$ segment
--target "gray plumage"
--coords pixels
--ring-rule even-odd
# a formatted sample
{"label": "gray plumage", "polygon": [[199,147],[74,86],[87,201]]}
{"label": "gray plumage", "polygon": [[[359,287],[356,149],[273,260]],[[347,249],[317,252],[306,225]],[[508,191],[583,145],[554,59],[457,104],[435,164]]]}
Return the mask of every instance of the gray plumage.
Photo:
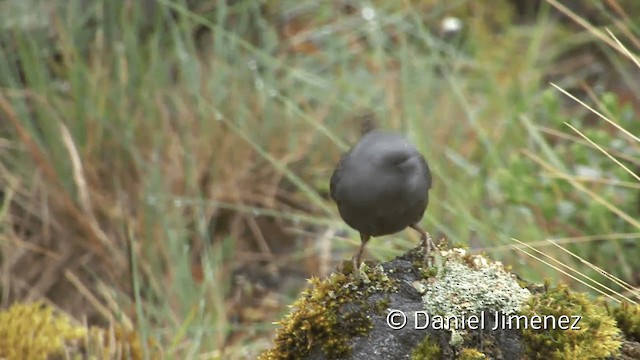
{"label": "gray plumage", "polygon": [[425,260],[430,247],[430,237],[418,225],[424,214],[428,203],[428,191],[431,187],[432,181],[430,170],[424,158],[412,144],[403,135],[377,130],[372,130],[363,135],[358,143],[348,152],[343,154],[330,180],[330,196],[336,202],[340,215],[349,226],[360,232],[362,241],[361,247],[354,260],[354,267],[358,267],[364,246],[371,236],[380,236],[396,233],[408,227],[416,229],[421,235],[425,248]]}

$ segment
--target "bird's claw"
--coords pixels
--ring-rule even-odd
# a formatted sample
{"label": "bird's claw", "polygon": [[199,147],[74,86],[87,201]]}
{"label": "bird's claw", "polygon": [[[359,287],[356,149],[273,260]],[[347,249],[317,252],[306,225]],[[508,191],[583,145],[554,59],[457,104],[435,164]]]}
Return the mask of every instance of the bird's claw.
{"label": "bird's claw", "polygon": [[360,278],[360,265],[358,260],[356,256],[355,255],[352,259],[353,267],[353,273],[356,279],[359,280]]}
{"label": "bird's claw", "polygon": [[432,266],[431,261],[433,258],[432,254],[431,256],[432,249],[435,249],[436,247],[429,233],[427,232],[426,231],[423,237],[423,257],[424,255],[423,261],[425,265],[428,268]]}

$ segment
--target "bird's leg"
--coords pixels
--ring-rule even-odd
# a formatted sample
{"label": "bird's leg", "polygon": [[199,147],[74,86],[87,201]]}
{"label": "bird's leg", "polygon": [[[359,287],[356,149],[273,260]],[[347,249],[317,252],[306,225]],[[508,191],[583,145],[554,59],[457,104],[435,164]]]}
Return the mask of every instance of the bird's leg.
{"label": "bird's leg", "polygon": [[430,267],[430,255],[432,247],[435,248],[435,246],[429,233],[424,230],[417,224],[412,224],[414,225],[409,226],[419,232],[421,237],[424,254],[424,262],[427,267]]}
{"label": "bird's leg", "polygon": [[358,251],[354,257],[353,258],[353,271],[357,278],[360,278],[360,274],[359,270],[363,251],[366,244],[370,238],[370,237],[371,236],[360,233],[361,239],[361,243]]}

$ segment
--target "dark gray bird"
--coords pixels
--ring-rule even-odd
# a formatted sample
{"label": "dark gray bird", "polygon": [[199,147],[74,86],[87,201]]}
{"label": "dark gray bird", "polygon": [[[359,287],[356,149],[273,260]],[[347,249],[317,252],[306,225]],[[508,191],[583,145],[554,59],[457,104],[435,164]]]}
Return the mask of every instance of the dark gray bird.
{"label": "dark gray bird", "polygon": [[428,191],[431,187],[432,181],[430,170],[424,158],[410,142],[402,135],[374,129],[370,121],[365,120],[362,138],[350,151],[342,155],[330,180],[330,196],[336,202],[340,215],[349,226],[360,232],[361,245],[353,260],[354,271],[359,275],[359,267],[363,250],[370,237],[393,234],[409,227],[419,231],[424,249],[425,264],[429,265],[429,259],[432,243],[431,237],[418,224],[424,215],[428,202]]}

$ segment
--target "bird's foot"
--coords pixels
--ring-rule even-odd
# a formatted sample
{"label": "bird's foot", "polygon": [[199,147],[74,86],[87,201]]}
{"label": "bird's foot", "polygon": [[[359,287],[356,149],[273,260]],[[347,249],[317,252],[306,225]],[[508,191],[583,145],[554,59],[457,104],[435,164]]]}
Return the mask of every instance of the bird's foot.
{"label": "bird's foot", "polygon": [[371,282],[369,277],[367,274],[368,265],[365,263],[358,263],[354,256],[352,265],[353,267],[353,274],[354,280],[358,283],[363,282],[361,283],[367,284]]}
{"label": "bird's foot", "polygon": [[354,276],[357,280],[359,280],[361,279],[360,272],[360,265],[358,260],[356,256],[355,255],[352,259],[353,272]]}
{"label": "bird's foot", "polygon": [[423,254],[424,257],[423,260],[424,265],[428,268],[432,266],[431,261],[435,258],[431,254],[432,248],[435,249],[436,247],[429,233],[425,231],[417,224],[412,224],[414,225],[409,226],[418,232],[419,232],[421,240],[422,240]]}
{"label": "bird's foot", "polygon": [[431,267],[433,258],[434,258],[431,254],[432,250],[436,250],[436,247],[429,233],[430,232],[425,232],[422,241],[424,257],[423,260],[424,263],[427,268]]}
{"label": "bird's foot", "polygon": [[353,269],[356,280],[361,280],[367,282],[368,278],[364,270],[365,269],[361,269],[361,261],[364,248],[370,237],[371,236],[361,233],[361,243],[357,253],[356,253],[352,259],[353,263]]}

